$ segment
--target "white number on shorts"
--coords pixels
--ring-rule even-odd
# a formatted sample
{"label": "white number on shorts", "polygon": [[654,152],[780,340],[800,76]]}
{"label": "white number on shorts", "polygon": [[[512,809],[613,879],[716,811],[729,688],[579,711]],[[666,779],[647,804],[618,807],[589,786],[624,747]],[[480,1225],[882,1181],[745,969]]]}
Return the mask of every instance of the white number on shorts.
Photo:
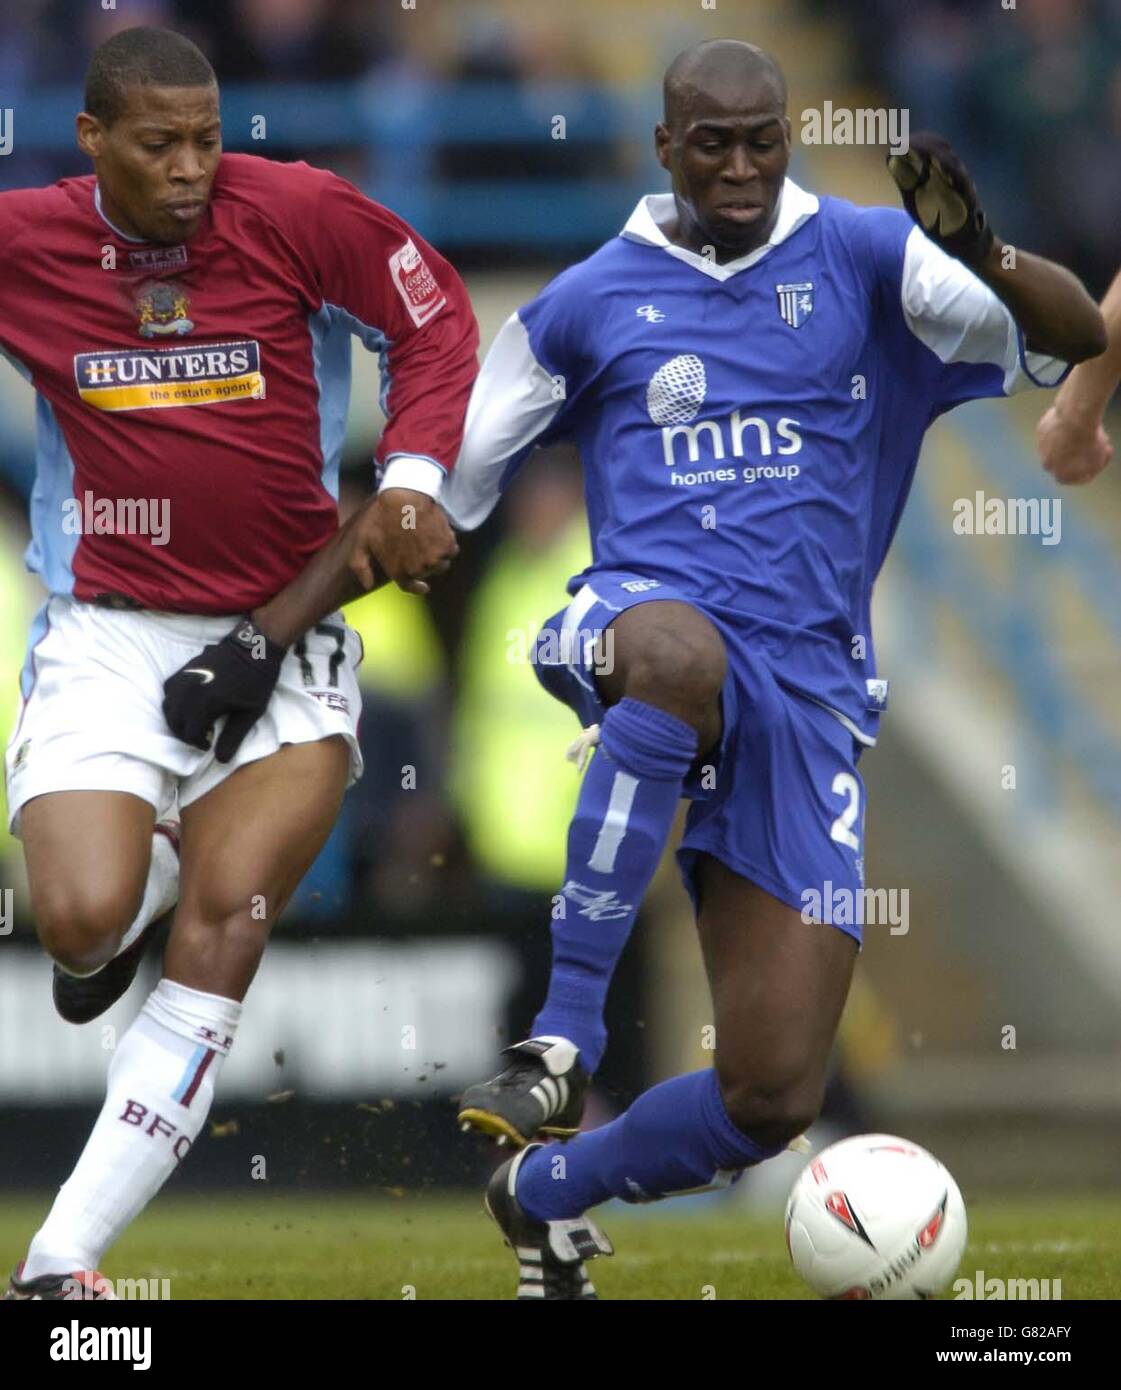
{"label": "white number on shorts", "polygon": [[832,839],[841,843],[856,851],[860,848],[859,840],[852,828],[858,819],[860,807],[860,785],[856,777],[849,773],[841,772],[834,777],[831,790],[836,795],[849,797],[849,802],[842,814],[833,821],[830,833]]}

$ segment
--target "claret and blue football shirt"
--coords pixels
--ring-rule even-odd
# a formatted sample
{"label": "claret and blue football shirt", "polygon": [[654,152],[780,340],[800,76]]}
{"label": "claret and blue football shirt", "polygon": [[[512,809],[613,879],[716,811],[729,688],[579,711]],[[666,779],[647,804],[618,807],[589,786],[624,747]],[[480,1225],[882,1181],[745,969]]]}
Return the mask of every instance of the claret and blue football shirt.
{"label": "claret and blue football shirt", "polygon": [[[477,328],[465,288],[453,268],[400,219],[331,172],[242,154],[224,154],[199,228],[181,245],[161,246],[130,238],[105,218],[94,176],[66,179],[50,187],[0,193],[0,348],[37,392],[38,457],[31,503],[32,543],[27,558],[50,592],[90,600],[104,592],[124,595],[147,608],[201,614],[242,613],[274,596],[336,532],[338,469],[345,436],[353,334],[382,359],[382,400],[388,419],[377,454],[394,486],[452,468],[461,443],[464,411],[477,370]],[[167,543],[95,523],[102,503],[150,503],[158,503],[168,521]],[[70,499],[96,524],[75,528]]]}

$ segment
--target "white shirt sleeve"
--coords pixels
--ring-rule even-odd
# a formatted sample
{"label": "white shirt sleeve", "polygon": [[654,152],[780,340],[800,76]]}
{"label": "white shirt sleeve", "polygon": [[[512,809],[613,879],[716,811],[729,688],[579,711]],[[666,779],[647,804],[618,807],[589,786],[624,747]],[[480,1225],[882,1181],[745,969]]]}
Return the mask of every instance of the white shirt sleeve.
{"label": "white shirt sleeve", "polygon": [[558,396],[558,385],[533,354],[525,327],[515,312],[502,326],[485,358],[468,404],[463,444],[454,469],[445,480],[439,500],[455,527],[471,531],[484,521],[496,505],[507,470],[512,460],[546,430],[564,404],[563,392]]}
{"label": "white shirt sleeve", "polygon": [[418,456],[402,455],[393,455],[386,461],[377,492],[393,488],[403,488],[425,494],[435,499],[439,498],[445,475],[444,469],[434,460]]}
{"label": "white shirt sleeve", "polygon": [[947,254],[916,226],[906,241],[901,287],[902,307],[909,329],[944,363],[993,364],[1003,369],[1005,395],[1034,386],[1049,387],[1059,384],[1069,365],[1054,357],[1027,351],[1020,331],[1012,315],[995,294],[961,262]]}

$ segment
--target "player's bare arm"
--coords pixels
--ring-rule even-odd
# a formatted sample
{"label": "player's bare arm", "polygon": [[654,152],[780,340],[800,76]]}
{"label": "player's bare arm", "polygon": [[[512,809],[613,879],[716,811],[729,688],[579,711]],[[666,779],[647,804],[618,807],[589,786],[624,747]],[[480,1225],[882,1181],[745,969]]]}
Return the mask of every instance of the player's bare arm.
{"label": "player's bare arm", "polygon": [[250,616],[270,641],[287,648],[322,618],[336,609],[387,582],[387,578],[372,560],[364,535],[371,527],[371,515],[380,498],[356,511],[298,576],[271,600],[254,610]]}
{"label": "player's bare arm", "polygon": [[190,659],[165,682],[164,712],[169,725],[186,744],[209,749],[215,724],[225,716],[226,722],[214,746],[218,762],[228,763],[269,702],[287,649],[323,619],[349,602],[395,578],[404,591],[425,595],[430,588],[421,577],[445,573],[459,548],[442,508],[428,495],[403,488],[388,488],[358,511],[313,558],[302,572],[272,599],[257,608],[223,638]]}
{"label": "player's bare arm", "polygon": [[888,156],[888,166],[912,218],[934,242],[968,266],[1004,303],[1020,328],[1028,350],[1077,364],[1104,353],[1107,343],[1104,318],[1075,274],[1045,258],[1005,245],[993,231],[982,208],[976,188],[962,160],[943,138],[922,132],[913,136],[906,154]]}
{"label": "player's bare arm", "polygon": [[395,582],[407,592],[422,595],[430,592],[426,579],[446,572],[459,548],[442,507],[428,495],[405,488],[386,488],[354,514],[333,540],[316,555],[303,572],[270,601],[254,611],[253,618],[272,640],[288,646],[328,613],[387,582]]}
{"label": "player's bare arm", "polygon": [[1103,424],[1105,410],[1121,379],[1121,277],[1120,273],[1111,284],[1101,305],[1109,339],[1106,351],[1098,357],[1078,365],[1066,380],[1037,426],[1037,444],[1044,467],[1060,483],[1079,484],[1091,481],[1109,464],[1114,451]]}
{"label": "player's bare arm", "polygon": [[273,599],[253,611],[219,642],[211,644],[187,662],[165,682],[163,709],[169,725],[183,741],[201,749],[210,748],[214,724],[225,716],[226,722],[214,748],[218,762],[228,763],[271,698],[286,650],[327,615],[386,581],[372,564],[359,531],[375,503],[353,515],[298,576]]}
{"label": "player's bare arm", "polygon": [[1069,270],[1043,257],[1007,246],[996,237],[985,259],[976,269],[976,273],[998,296],[1010,311],[1023,333],[1028,350],[1074,363],[1082,363],[1100,356],[1107,347],[1106,329],[1101,313],[1078,278]]}

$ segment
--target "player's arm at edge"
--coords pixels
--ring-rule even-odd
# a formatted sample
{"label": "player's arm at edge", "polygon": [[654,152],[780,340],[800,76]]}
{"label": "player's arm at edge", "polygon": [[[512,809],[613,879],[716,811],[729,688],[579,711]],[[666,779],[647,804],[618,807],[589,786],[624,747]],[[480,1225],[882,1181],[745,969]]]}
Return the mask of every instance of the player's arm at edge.
{"label": "player's arm at edge", "polygon": [[1117,273],[1100,306],[1109,338],[1108,346],[1102,355],[1078,365],[1060,388],[1051,406],[1041,418],[1037,427],[1037,444],[1044,467],[1059,483],[1074,484],[1089,482],[1106,467],[1113,455],[1113,447],[1103,427],[1105,410],[1121,379],[1121,273]]}
{"label": "player's arm at edge", "polygon": [[1076,364],[1102,355],[1107,349],[1106,327],[1101,312],[1076,275],[1060,265],[1036,254],[1008,247],[996,237],[983,261],[972,267],[979,278],[988,285],[1009,310],[1023,334],[1027,350]]}

